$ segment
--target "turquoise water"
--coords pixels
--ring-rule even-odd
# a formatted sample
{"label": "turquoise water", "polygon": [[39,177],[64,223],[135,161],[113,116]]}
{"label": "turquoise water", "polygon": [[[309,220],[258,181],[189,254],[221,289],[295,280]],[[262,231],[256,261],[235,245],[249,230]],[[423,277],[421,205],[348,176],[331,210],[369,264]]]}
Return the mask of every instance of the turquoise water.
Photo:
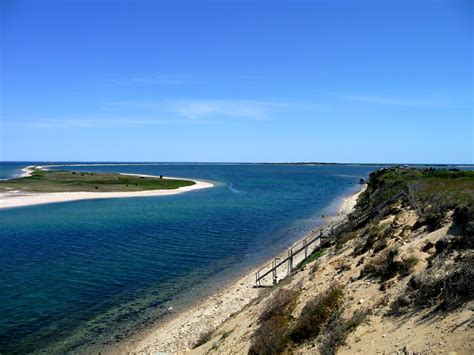
{"label": "turquoise water", "polygon": [[198,178],[214,182],[216,187],[172,196],[80,201],[0,210],[0,353],[41,351],[56,353],[68,351],[85,351],[105,346],[130,335],[130,329],[139,329],[167,314],[170,306],[176,311],[198,298],[208,294],[223,282],[251,268],[287,246],[321,222],[320,215],[329,212],[335,199],[356,190],[359,178],[366,177],[373,167],[347,166],[331,166],[199,165],[97,166],[73,168],[91,171],[111,171]]}

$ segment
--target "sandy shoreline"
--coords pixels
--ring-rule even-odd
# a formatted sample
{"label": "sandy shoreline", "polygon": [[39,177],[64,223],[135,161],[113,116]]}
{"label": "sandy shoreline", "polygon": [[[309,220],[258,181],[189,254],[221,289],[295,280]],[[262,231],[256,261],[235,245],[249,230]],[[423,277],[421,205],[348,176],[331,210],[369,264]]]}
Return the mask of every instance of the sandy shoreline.
{"label": "sandy shoreline", "polygon": [[[178,194],[195,190],[209,188],[215,186],[211,183],[197,180],[185,179],[196,183],[191,186],[186,186],[171,190],[152,190],[132,192],[65,192],[43,193],[27,193],[19,191],[13,191],[5,193],[0,193],[0,209],[52,203],[64,202],[82,200],[100,199],[121,198],[146,197],[155,196],[165,196]],[[30,166],[22,169],[23,173],[20,177],[25,177],[30,176],[33,171],[44,168],[40,166]],[[154,177],[158,178],[158,176],[134,174],[121,174],[126,175],[150,177]],[[174,177],[164,177],[167,179],[178,179]]]}
{"label": "sandy shoreline", "polygon": [[[105,353],[133,353],[178,352],[187,351],[203,333],[214,330],[234,313],[241,310],[261,293],[265,291],[261,288],[254,288],[254,273],[268,263],[271,259],[235,280],[205,299],[191,306],[187,309],[171,316],[167,319],[157,321],[154,326],[141,332],[133,337],[109,348],[105,349]],[[328,228],[332,225],[344,219],[346,215],[352,211],[360,194],[364,190],[362,189],[352,195],[344,198],[339,207],[336,215],[326,217],[324,228]],[[285,267],[279,271],[279,279],[284,278],[286,273]],[[305,257],[301,255],[295,261],[295,266]]]}

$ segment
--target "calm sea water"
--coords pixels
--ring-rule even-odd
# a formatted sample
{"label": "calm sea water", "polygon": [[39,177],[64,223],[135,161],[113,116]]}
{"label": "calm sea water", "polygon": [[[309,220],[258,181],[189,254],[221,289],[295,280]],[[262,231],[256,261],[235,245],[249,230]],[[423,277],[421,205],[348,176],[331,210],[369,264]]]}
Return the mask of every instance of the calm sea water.
{"label": "calm sea water", "polygon": [[19,163],[15,162],[0,162],[0,180],[14,177],[18,177],[21,176],[22,172],[22,168],[26,166],[31,165],[30,164],[23,162]]}
{"label": "calm sea water", "polygon": [[[50,353],[70,351],[88,351],[130,335],[130,329],[139,329],[169,313],[168,308],[172,306],[174,311],[211,292],[220,284],[251,268],[287,246],[321,222],[320,214],[331,212],[335,199],[356,190],[359,178],[367,176],[374,167],[340,166],[310,167],[296,166],[229,165],[192,165],[91,166],[73,168],[90,171],[111,171],[198,178],[214,182],[216,187],[173,196],[81,201],[0,210],[0,353],[43,351]],[[0,168],[1,177],[15,175],[25,164],[3,164]]]}

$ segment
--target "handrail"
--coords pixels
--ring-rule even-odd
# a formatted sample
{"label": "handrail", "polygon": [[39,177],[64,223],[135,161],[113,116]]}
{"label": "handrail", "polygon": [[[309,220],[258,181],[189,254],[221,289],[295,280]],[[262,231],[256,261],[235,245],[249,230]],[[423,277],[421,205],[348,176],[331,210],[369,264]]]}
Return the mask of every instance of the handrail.
{"label": "handrail", "polygon": [[[277,284],[276,269],[288,261],[288,274],[292,273],[293,265],[293,260],[294,256],[305,250],[305,260],[307,256],[308,247],[318,240],[320,240],[327,238],[332,238],[350,228],[352,228],[358,225],[364,220],[368,218],[374,213],[378,213],[381,209],[401,196],[407,193],[405,188],[403,188],[389,198],[381,202],[353,220],[346,219],[332,226],[327,236],[323,236],[325,227],[321,227],[314,231],[310,232],[309,236],[315,236],[308,240],[308,236],[290,247],[287,252],[288,256],[281,259],[277,257],[273,259],[270,263],[266,264],[255,273],[255,286],[259,288],[261,280],[273,272],[273,284]],[[259,273],[268,268],[271,267],[262,274]],[[303,247],[298,245],[303,244]]]}

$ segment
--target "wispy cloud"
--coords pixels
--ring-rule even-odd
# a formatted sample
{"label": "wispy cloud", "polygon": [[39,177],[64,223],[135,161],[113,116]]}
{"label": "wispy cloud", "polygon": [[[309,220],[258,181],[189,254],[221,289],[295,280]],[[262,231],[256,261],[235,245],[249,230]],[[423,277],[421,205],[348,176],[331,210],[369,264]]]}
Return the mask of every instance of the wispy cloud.
{"label": "wispy cloud", "polygon": [[191,100],[187,101],[180,101],[168,102],[167,109],[178,115],[194,119],[196,118],[212,116],[222,116],[260,119],[268,117],[273,110],[289,107],[286,103],[259,101],[246,101],[224,100]]}
{"label": "wispy cloud", "polygon": [[181,100],[141,100],[119,101],[103,103],[98,113],[76,117],[67,116],[51,118],[43,118],[39,117],[8,120],[7,125],[22,127],[45,128],[97,128],[131,126],[152,126],[169,124],[224,125],[236,125],[265,120],[271,121],[272,119],[286,117],[291,113],[293,117],[299,112],[306,111],[327,111],[327,107],[319,106],[315,104],[294,103],[258,100],[193,99]]}
{"label": "wispy cloud", "polygon": [[176,116],[190,119],[207,118],[229,118],[227,117],[254,119],[261,119],[266,118],[276,111],[288,108],[289,103],[265,101],[239,100],[200,100],[194,99],[192,100],[176,100],[154,101],[132,101],[110,102],[105,105],[125,108],[137,110],[146,110],[156,112],[165,112]]}

